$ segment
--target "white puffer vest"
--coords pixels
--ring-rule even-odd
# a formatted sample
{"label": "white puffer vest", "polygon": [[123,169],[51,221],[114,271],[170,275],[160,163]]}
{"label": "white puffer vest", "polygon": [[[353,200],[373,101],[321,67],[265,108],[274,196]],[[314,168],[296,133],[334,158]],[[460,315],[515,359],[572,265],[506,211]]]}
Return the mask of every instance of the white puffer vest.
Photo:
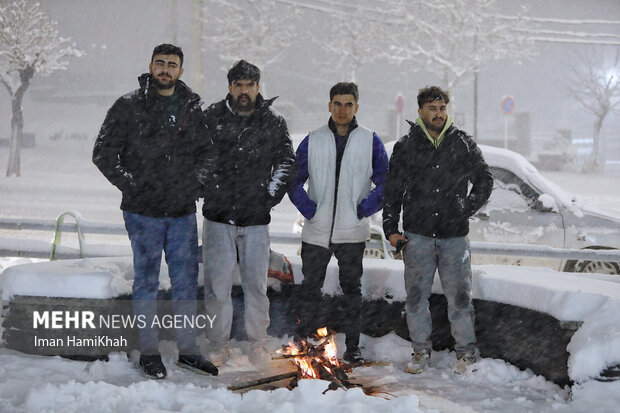
{"label": "white puffer vest", "polygon": [[302,241],[327,248],[330,242],[330,232],[332,243],[351,243],[364,242],[370,238],[368,218],[357,219],[357,206],[367,197],[371,190],[373,138],[373,132],[365,127],[359,126],[352,131],[348,137],[341,163],[335,217],[333,208],[335,188],[336,148],[333,132],[326,126],[309,133],[308,150],[308,197],[318,204],[316,212],[312,219],[305,222],[302,232]]}

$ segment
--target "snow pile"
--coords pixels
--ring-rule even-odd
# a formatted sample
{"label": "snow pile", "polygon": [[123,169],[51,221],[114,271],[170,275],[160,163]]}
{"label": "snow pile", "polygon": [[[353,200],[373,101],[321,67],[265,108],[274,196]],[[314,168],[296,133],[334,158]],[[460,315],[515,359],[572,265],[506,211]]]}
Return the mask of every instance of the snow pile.
{"label": "snow pile", "polygon": [[557,204],[556,203],[554,199],[550,195],[546,194],[541,194],[538,199],[541,203],[544,210],[549,211],[558,212]]}
{"label": "snow pile", "polygon": [[474,298],[482,299],[514,305],[549,314],[561,321],[583,321],[600,308],[609,300],[620,301],[620,284],[600,279],[596,279],[585,274],[571,274],[559,272],[545,268],[491,265],[473,267],[473,288]]}
{"label": "snow pile", "polygon": [[[455,358],[453,351],[433,352],[430,368],[419,376],[403,373],[402,367],[410,356],[411,344],[394,333],[378,338],[361,336],[364,357],[386,361],[387,365],[358,368],[351,375],[352,381],[377,390],[376,397],[367,396],[359,389],[324,392],[328,383],[320,381],[302,381],[297,389],[290,391],[283,389],[268,392],[256,390],[240,395],[226,390],[226,386],[252,373],[267,376],[271,371],[250,364],[243,346],[248,343],[232,341],[232,358],[222,369],[219,377],[199,376],[174,365],[176,347],[171,342],[162,342],[160,349],[169,372],[166,381],[147,380],[136,367],[136,355],[112,354],[109,362],[81,363],[54,357],[29,356],[0,347],[0,412],[76,412],[89,411],[94,413],[159,411],[164,412],[230,412],[234,411],[305,412],[335,411],[367,413],[374,412],[487,412],[520,413],[525,411],[577,413],[595,405],[597,412],[613,412],[620,403],[620,383],[580,382],[599,373],[601,367],[618,358],[618,300],[609,296],[597,306],[588,304],[598,294],[596,285],[603,286],[610,292],[618,283],[530,268],[490,266],[475,268],[476,294],[487,299],[493,295],[506,298],[518,288],[525,288],[528,292],[520,297],[521,301],[532,306],[549,305],[562,307],[561,314],[584,314],[582,330],[576,333],[569,349],[571,353],[571,375],[579,383],[573,387],[573,395],[527,370],[523,371],[501,360],[482,359],[464,377],[452,374]],[[402,261],[369,260],[364,292],[399,300],[402,295]],[[81,284],[105,268],[115,269],[116,273],[109,276],[107,286],[100,285],[99,293],[112,292],[114,282],[124,283],[131,266],[129,260],[96,259],[79,265],[69,263],[71,268],[82,271]],[[326,284],[326,291],[337,294],[339,288],[333,274]],[[32,274],[31,283],[43,285],[45,274]],[[344,336],[338,333],[337,342],[341,356],[344,349]],[[551,288],[557,288],[554,302],[546,302]],[[288,342],[288,338],[272,338],[274,346]],[[12,279],[13,288],[27,288]],[[567,311],[571,303],[582,310]],[[297,257],[292,257],[293,266],[298,266]],[[43,267],[49,268],[54,263],[43,263]],[[579,298],[580,288],[585,297]]]}
{"label": "snow pile", "polygon": [[591,312],[584,320],[583,324],[573,336],[567,348],[571,356],[568,363],[569,376],[576,382],[580,383],[597,377],[604,369],[620,363],[620,300],[609,300],[596,310]]}
{"label": "snow pile", "polygon": [[[3,271],[0,283],[0,299],[9,300],[15,295],[104,299],[130,293],[133,280],[133,269],[131,257],[99,258],[56,261],[50,261],[12,266]],[[170,285],[166,267],[162,266],[160,277],[160,283],[163,288]]]}
{"label": "snow pile", "polygon": [[[293,392],[283,388],[270,392],[255,390],[240,395],[229,391],[219,379],[197,375],[169,364],[169,378],[161,381],[145,379],[138,370],[121,355],[112,355],[109,362],[80,363],[58,358],[8,355],[0,355],[0,410],[8,412],[94,412],[101,413],[132,412],[247,412],[260,410],[270,412],[324,412],[335,408],[339,411],[352,413],[377,412],[400,412],[423,413],[419,406],[419,399],[414,395],[403,396],[391,401],[366,395],[359,389],[330,391],[323,394],[329,383],[317,380],[302,380]],[[13,384],[13,392],[8,388],[6,380],[10,377]]]}
{"label": "snow pile", "polygon": [[[170,411],[223,413],[249,411],[255,411],[258,405],[262,410],[275,413],[292,411],[313,413],[331,410],[336,405],[339,411],[352,413],[380,411],[387,413],[392,412],[421,412],[418,397],[411,395],[391,401],[364,395],[361,389],[331,391],[322,395],[329,383],[318,380],[302,380],[297,389],[290,391],[284,388],[269,392],[255,390],[242,395],[232,393],[224,388],[217,388],[197,386],[191,383],[181,385],[169,382],[144,381],[123,386],[102,382],[94,382],[78,383],[70,381],[62,384],[46,384],[41,388],[29,393],[24,406],[33,411],[50,411],[79,412],[90,411],[115,413],[119,412]],[[129,410],[127,404],[130,399],[131,403]]]}
{"label": "snow pile", "polygon": [[39,262],[48,261],[43,259],[26,258],[8,257],[3,257],[0,261],[0,276],[2,275],[3,271],[7,268],[17,265],[32,263]]}
{"label": "snow pile", "polygon": [[[573,386],[572,391],[571,411],[577,413],[587,412],[608,413],[618,413],[620,404],[620,382],[601,383],[599,382],[591,381],[579,385]],[[565,407],[560,404],[554,404],[554,411],[559,412],[564,411]]]}
{"label": "snow pile", "polygon": [[[606,368],[620,362],[620,300],[620,283],[608,281],[609,277],[591,277],[587,275],[561,273],[547,268],[491,266],[473,266],[473,298],[514,305],[549,314],[562,322],[584,322],[569,344],[569,376],[576,382],[583,382],[596,377]],[[133,274],[131,257],[116,258],[100,258],[34,263],[12,266],[4,271],[0,280],[0,298],[5,301],[16,295],[61,297],[110,298],[130,293]],[[366,259],[362,287],[363,295],[367,300],[382,299],[389,302],[405,300],[405,293],[402,261],[392,260]],[[323,292],[329,295],[343,294],[338,282],[338,267],[334,258],[329,264]],[[300,257],[289,257],[298,284],[302,278]],[[163,263],[160,278],[160,288],[167,289],[170,285],[166,267]],[[433,293],[442,293],[440,280],[436,277],[433,287]]]}

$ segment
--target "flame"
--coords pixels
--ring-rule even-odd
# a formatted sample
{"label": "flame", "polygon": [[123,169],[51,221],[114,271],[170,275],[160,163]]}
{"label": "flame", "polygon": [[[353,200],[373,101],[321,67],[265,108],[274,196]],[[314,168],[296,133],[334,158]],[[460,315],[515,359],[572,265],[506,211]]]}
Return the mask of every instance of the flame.
{"label": "flame", "polygon": [[[324,327],[317,330],[316,336],[319,340],[319,344],[324,343],[323,349],[322,353],[316,356],[310,356],[310,355],[292,358],[291,360],[299,367],[302,378],[311,378],[318,379],[320,375],[318,370],[313,366],[313,362],[319,364],[331,374],[333,374],[333,368],[340,366],[337,356],[337,348],[334,334],[329,334],[328,329]],[[311,347],[302,342],[303,349],[298,348],[292,341],[287,348],[287,354],[292,355],[301,355]]]}
{"label": "flame", "polygon": [[299,367],[301,369],[302,377],[307,378],[311,378],[318,379],[319,375],[315,368],[311,364],[311,358],[303,358],[301,359],[295,359],[295,362]]}

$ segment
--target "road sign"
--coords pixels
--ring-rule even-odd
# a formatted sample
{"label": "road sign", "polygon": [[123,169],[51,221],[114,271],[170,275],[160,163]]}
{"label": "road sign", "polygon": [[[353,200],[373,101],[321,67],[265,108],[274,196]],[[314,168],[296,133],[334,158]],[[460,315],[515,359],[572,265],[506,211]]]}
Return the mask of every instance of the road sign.
{"label": "road sign", "polygon": [[501,103],[501,107],[502,111],[505,115],[511,114],[513,112],[515,104],[514,98],[511,96],[506,96],[502,99]]}
{"label": "road sign", "polygon": [[508,148],[508,115],[512,113],[514,109],[515,103],[513,96],[504,96],[501,102],[501,108],[504,115],[504,148]]}
{"label": "road sign", "polygon": [[402,94],[400,93],[398,93],[396,99],[396,112],[398,115],[402,115],[404,110],[404,98]]}

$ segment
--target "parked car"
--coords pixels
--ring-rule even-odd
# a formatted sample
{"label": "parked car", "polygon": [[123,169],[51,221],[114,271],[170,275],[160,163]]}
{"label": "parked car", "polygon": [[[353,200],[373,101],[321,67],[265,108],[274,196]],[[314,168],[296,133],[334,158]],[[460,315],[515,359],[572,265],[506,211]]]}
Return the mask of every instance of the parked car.
{"label": "parked car", "polygon": [[[557,248],[578,249],[620,249],[620,210],[615,214],[596,210],[583,204],[573,195],[567,193],[557,185],[543,177],[534,166],[517,153],[504,149],[480,145],[494,179],[493,191],[487,204],[475,214],[470,223],[470,240],[475,241],[545,245]],[[478,255],[471,258],[474,263],[496,263],[522,265],[544,266],[563,271],[620,274],[620,267],[617,262],[563,260],[541,257],[517,257]]]}
{"label": "parked car", "polygon": [[[620,249],[620,210],[614,215],[581,204],[578,199],[541,175],[536,168],[520,155],[512,151],[484,145],[479,145],[494,177],[493,191],[488,202],[470,220],[470,230],[469,237],[471,241],[499,243],[533,244],[570,249]],[[472,264],[505,264],[549,267],[559,271],[620,274],[620,265],[616,262],[561,260],[557,258],[476,254],[472,258]],[[369,256],[389,258],[401,258],[393,254],[393,248],[379,244],[387,242],[380,228],[381,212],[372,217],[373,228],[372,237],[368,244]],[[385,146],[390,156],[395,142],[389,142]],[[295,224],[298,231],[303,224],[303,219]]]}

